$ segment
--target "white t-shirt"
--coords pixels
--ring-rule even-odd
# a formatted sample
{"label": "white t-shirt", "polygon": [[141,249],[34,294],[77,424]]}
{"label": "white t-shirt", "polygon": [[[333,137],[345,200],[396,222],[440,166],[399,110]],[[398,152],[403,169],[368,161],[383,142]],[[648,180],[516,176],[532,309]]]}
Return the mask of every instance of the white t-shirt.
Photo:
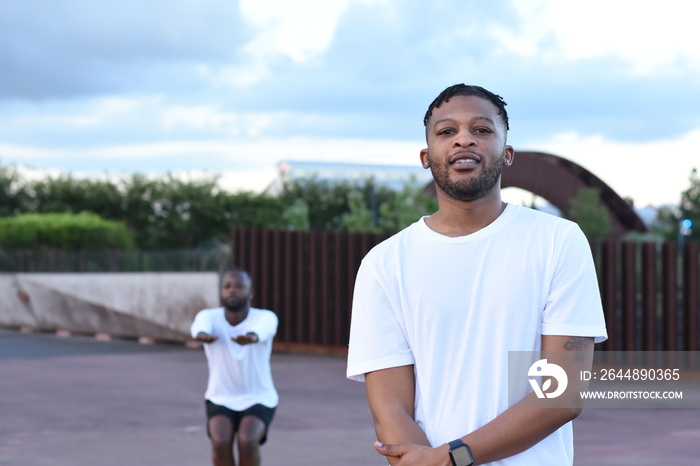
{"label": "white t-shirt", "polygon": [[[429,229],[424,218],[373,248],[363,260],[357,276],[353,305],[347,373],[348,378],[363,381],[366,372],[414,364],[416,383],[415,420],[425,433],[431,445],[438,446],[472,432],[490,421],[508,408],[508,351],[540,351],[542,335],[585,336],[600,342],[607,338],[598,286],[588,241],[575,223],[519,206],[509,205],[491,225],[469,235],[451,238]],[[567,424],[526,452],[491,464],[498,465],[560,466],[574,462],[571,423]]]}
{"label": "white t-shirt", "polygon": [[[226,320],[224,307],[201,310],[196,316],[190,330],[193,338],[200,332],[218,336],[217,341],[203,345],[208,363],[209,375],[205,398],[215,404],[223,406],[235,411],[242,411],[256,404],[260,404],[272,408],[277,406],[279,398],[273,383],[270,365],[273,338],[277,332],[278,318],[272,311],[252,308],[242,322],[234,326]],[[247,333],[252,331],[258,335],[259,342],[246,345],[240,345],[230,339]]]}

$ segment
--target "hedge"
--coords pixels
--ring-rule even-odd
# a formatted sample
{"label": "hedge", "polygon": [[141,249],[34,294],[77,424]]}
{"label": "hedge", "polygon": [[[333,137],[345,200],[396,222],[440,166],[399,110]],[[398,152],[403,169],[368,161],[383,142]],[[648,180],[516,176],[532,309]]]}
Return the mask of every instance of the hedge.
{"label": "hedge", "polygon": [[78,214],[66,213],[33,213],[0,218],[0,247],[7,249],[17,249],[30,248],[34,249],[47,248],[82,250],[115,249],[132,249],[134,244],[133,234],[122,222],[106,220],[93,213],[87,212],[82,212]]}

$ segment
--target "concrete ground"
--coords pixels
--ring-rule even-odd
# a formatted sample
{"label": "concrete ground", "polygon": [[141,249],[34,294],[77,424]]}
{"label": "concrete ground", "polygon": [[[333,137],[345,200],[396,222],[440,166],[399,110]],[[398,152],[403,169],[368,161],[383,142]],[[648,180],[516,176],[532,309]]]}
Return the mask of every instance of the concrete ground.
{"label": "concrete ground", "polygon": [[[209,464],[209,445],[204,428],[203,395],[207,372],[202,350],[167,344],[145,345],[123,340],[99,341],[87,336],[64,338],[45,333],[25,334],[0,328],[0,464],[24,466],[141,465],[193,466]],[[372,450],[374,435],[362,385],[344,378],[345,360],[337,357],[273,354],[273,372],[281,401],[266,444],[262,449],[263,463],[269,465],[302,466],[331,464],[335,466],[370,466],[388,464]],[[700,418],[697,410],[663,409],[588,409],[575,422],[576,466],[680,466],[700,464]]]}

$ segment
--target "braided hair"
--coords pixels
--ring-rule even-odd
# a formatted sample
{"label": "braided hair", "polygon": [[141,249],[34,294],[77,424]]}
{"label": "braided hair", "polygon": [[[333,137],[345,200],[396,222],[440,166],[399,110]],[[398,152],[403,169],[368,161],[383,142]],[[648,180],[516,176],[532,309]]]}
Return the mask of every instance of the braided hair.
{"label": "braided hair", "polygon": [[505,108],[506,104],[502,97],[491,92],[482,87],[478,86],[461,84],[456,84],[447,88],[440,93],[430,105],[424,117],[423,122],[426,127],[429,119],[433,113],[434,109],[439,107],[444,103],[448,101],[453,97],[458,96],[472,96],[481,98],[489,101],[496,106],[506,129],[509,130],[509,125],[507,112]]}

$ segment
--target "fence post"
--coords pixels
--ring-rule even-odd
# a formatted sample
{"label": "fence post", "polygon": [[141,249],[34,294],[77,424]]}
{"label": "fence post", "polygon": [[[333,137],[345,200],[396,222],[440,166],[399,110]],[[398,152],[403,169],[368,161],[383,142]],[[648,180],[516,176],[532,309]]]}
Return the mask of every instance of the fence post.
{"label": "fence post", "polygon": [[623,346],[624,351],[634,351],[636,346],[636,327],[637,319],[635,318],[636,308],[636,243],[627,242],[622,244],[622,308],[623,330]]}
{"label": "fence post", "polygon": [[698,289],[700,285],[698,278],[698,261],[700,258],[698,243],[686,243],[683,252],[683,286],[684,308],[684,331],[685,347],[687,351],[698,351],[699,347],[698,342],[698,314],[700,311],[698,304]]}
{"label": "fence post", "polygon": [[656,341],[657,343],[657,301],[658,303],[657,290],[656,270],[657,262],[657,248],[655,243],[644,243],[642,250],[642,304],[643,342],[642,351],[655,351],[657,348]]}
{"label": "fence post", "polygon": [[663,281],[664,322],[665,326],[664,331],[664,342],[663,349],[666,351],[676,351],[677,338],[676,334],[677,330],[677,247],[675,243],[665,243],[662,248],[662,258],[664,274]]}
{"label": "fence post", "polygon": [[608,336],[608,340],[603,343],[603,348],[607,351],[612,351],[616,350],[617,343],[616,312],[617,308],[616,297],[616,244],[612,242],[604,242],[602,245],[601,256],[602,260],[601,275],[601,294]]}
{"label": "fence post", "polygon": [[320,293],[319,291],[320,302],[318,306],[318,310],[320,314],[320,329],[320,341],[324,346],[328,346],[330,342],[329,337],[332,332],[330,330],[330,324],[329,313],[331,309],[329,307],[327,286],[330,274],[328,261],[329,257],[329,243],[328,239],[329,233],[326,231],[319,232],[321,237],[320,244],[320,268],[319,279]]}

